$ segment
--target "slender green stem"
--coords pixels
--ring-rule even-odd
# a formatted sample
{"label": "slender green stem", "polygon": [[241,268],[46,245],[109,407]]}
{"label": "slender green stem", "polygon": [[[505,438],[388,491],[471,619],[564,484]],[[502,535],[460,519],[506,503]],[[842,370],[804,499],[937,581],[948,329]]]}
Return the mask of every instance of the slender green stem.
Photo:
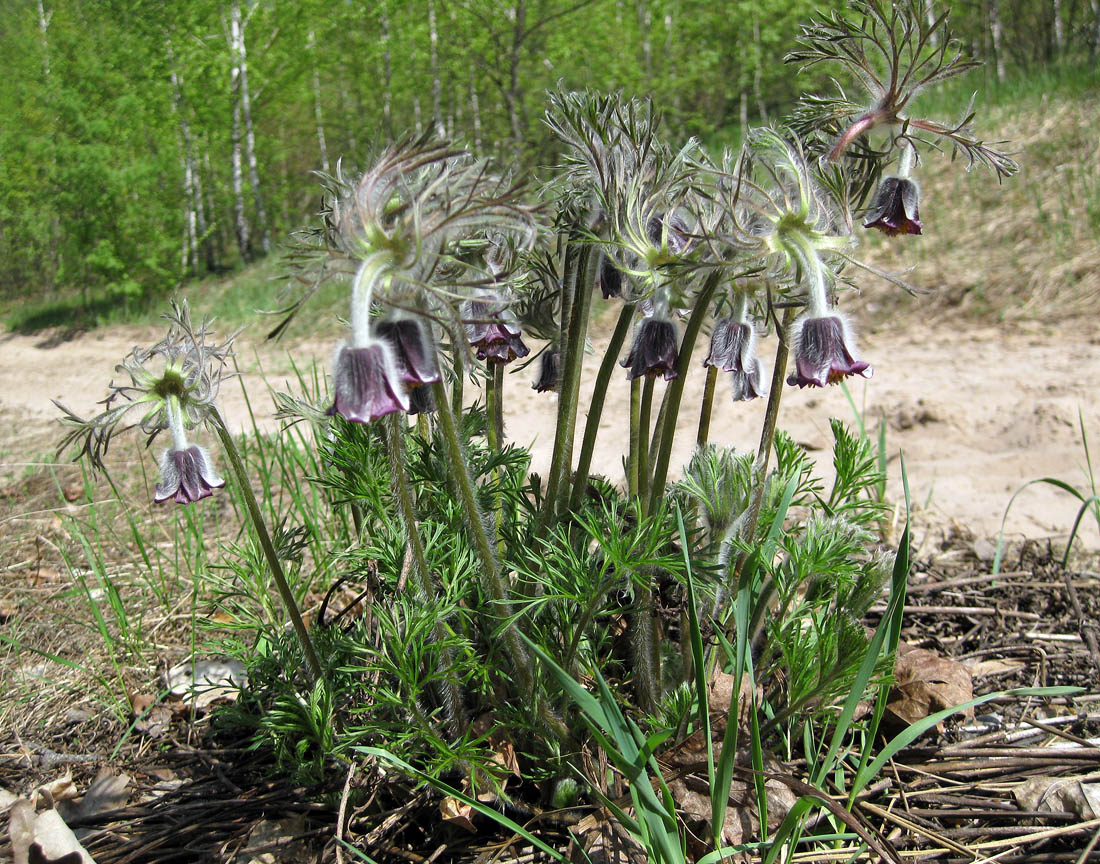
{"label": "slender green stem", "polygon": [[544,507],[540,517],[536,537],[543,537],[553,522],[558,507],[565,503],[560,498],[568,493],[567,477],[570,470],[584,348],[595,275],[594,271],[598,258],[591,246],[587,245],[579,251],[573,288],[574,294],[567,339],[562,349],[563,368],[560,387],[555,437]]}
{"label": "slender green stem", "polygon": [[647,464],[651,466],[655,465],[662,438],[663,428],[668,409],[670,398],[670,388],[666,386],[657,415],[656,419],[651,425],[651,434],[647,457]]}
{"label": "slender green stem", "polygon": [[495,404],[490,418],[493,422],[496,441],[495,449],[499,451],[504,445],[504,375],[505,369],[503,363],[494,363],[492,367],[492,385],[495,392]]}
{"label": "slender green stem", "polygon": [[757,485],[746,524],[742,536],[751,539],[755,531],[764,490],[765,480],[771,454],[785,379],[785,374],[789,356],[789,348],[787,334],[798,310],[792,307],[785,310],[783,321],[778,333],[778,342],[767,406],[756,459],[754,465],[754,472],[757,478]]}
{"label": "slender green stem", "polygon": [[258,541],[265,556],[273,578],[306,660],[311,683],[324,679],[324,674],[292,591],[288,583],[264,520],[238,449],[220,414],[215,407],[210,411],[214,428],[223,446],[238,484]]}
{"label": "slender green stem", "polygon": [[630,396],[628,470],[628,491],[631,497],[637,496],[639,492],[639,474],[640,426],[641,381],[637,378],[630,380]]}
{"label": "slender green stem", "polygon": [[[431,385],[438,405],[437,414],[440,428],[467,521],[468,527],[484,578],[483,587],[496,606],[498,615],[506,622],[502,632],[505,647],[515,671],[517,688],[525,697],[536,698],[534,672],[530,655],[519,636],[507,598],[507,589],[500,571],[476,496],[473,480],[469,472],[453,413],[443,384],[438,382]],[[541,719],[563,743],[571,744],[572,736],[563,721],[541,699],[537,709]]]}
{"label": "slender green stem", "polygon": [[[451,334],[452,342],[452,356],[455,379],[452,386],[451,397],[452,410],[455,416],[461,417],[463,409],[463,401],[465,377],[465,356],[464,347],[460,340],[465,336],[461,327],[454,327]],[[439,394],[433,393],[437,398]]]}
{"label": "slender green stem", "polygon": [[712,415],[713,402],[718,371],[716,367],[712,366],[707,370],[700,412],[697,440],[697,446],[700,450],[705,448],[709,440],[709,432]]}
{"label": "slender green stem", "polygon": [[[512,617],[511,607],[507,600],[507,592],[477,499],[473,480],[470,474],[453,413],[442,383],[431,384],[438,408],[437,413],[449,462],[455,478],[470,535],[481,566],[484,590],[497,606],[496,613],[506,621]],[[522,689],[529,691],[534,684],[530,656],[516,633],[513,624],[508,623],[503,634],[506,648],[515,668]]]}
{"label": "slender green stem", "polygon": [[651,412],[655,375],[647,375],[643,383],[639,411],[638,476],[638,493],[641,506],[641,511],[640,515],[645,516],[649,511],[647,505],[650,476],[649,445],[649,438],[651,430]]}
{"label": "slender green stem", "polygon": [[[419,529],[413,494],[406,467],[407,453],[404,437],[406,420],[402,413],[393,413],[387,419],[386,431],[388,435],[392,490],[397,501],[411,556],[415,580],[423,597],[429,601],[437,599],[438,594],[432,581]],[[464,733],[467,723],[461,692],[456,682],[445,678],[447,670],[453,666],[453,657],[449,649],[445,649],[440,656],[440,670],[444,675],[440,688],[441,702],[453,733],[458,737]],[[433,630],[436,641],[443,645],[447,635],[442,621],[436,621]]]}
{"label": "slender green stem", "polygon": [[695,303],[681,343],[677,365],[678,377],[669,383],[668,407],[661,436],[661,442],[649,492],[651,502],[650,511],[654,511],[664,492],[681,400],[696,340],[709,311],[711,300],[723,277],[722,271],[716,270],[706,281]]}
{"label": "slender green stem", "polygon": [[617,323],[604,354],[603,360],[597,374],[584,430],[581,448],[573,483],[570,509],[575,510],[580,507],[585,494],[608,385],[630,328],[634,310],[632,304],[623,304]]}

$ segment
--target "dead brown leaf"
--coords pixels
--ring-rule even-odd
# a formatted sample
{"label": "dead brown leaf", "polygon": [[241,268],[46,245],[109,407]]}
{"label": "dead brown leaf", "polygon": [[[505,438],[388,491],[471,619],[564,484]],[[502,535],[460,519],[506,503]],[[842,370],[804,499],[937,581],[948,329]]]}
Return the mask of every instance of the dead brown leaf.
{"label": "dead brown leaf", "polygon": [[443,821],[461,828],[471,833],[476,833],[476,828],[472,822],[473,806],[447,795],[440,804],[440,810]]}
{"label": "dead brown leaf", "polygon": [[1066,777],[1033,776],[1013,788],[1013,794],[1018,806],[1023,810],[1056,813],[1068,813],[1076,816],[1085,821],[1100,817],[1100,782],[1083,782],[1080,778]]}
{"label": "dead brown leaf", "polygon": [[[938,711],[964,703],[973,698],[973,686],[971,674],[962,663],[946,658],[926,649],[913,648],[903,644],[899,649],[894,672],[894,683],[886,709],[886,720],[896,725],[908,726]],[[973,718],[973,708],[964,711],[966,717]]]}

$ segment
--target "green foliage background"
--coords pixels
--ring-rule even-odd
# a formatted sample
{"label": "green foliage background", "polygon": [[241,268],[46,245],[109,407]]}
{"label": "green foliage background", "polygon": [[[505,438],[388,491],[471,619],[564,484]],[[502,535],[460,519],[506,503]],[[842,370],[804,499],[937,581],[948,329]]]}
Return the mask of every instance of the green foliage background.
{"label": "green foliage background", "polygon": [[[435,127],[500,158],[537,166],[552,158],[541,124],[545,90],[560,83],[654,97],[677,132],[725,142],[742,121],[759,122],[788,109],[796,92],[816,86],[779,61],[803,21],[842,2],[802,0],[417,0],[410,2],[227,0],[165,4],[118,0],[15,0],[6,7],[0,38],[5,74],[0,77],[0,298],[7,306],[24,298],[75,297],[86,312],[159,297],[183,280],[232,268],[263,253],[265,235],[275,246],[317,209],[319,184],[312,171],[365,164],[377,146],[403,134]],[[975,54],[1027,69],[1059,60],[1095,58],[1100,31],[1092,5],[1048,0],[972,3],[936,0],[936,12],[951,10],[956,31]],[[252,238],[243,246],[236,235],[232,175],[236,87],[228,33],[234,7],[243,18],[258,184],[254,189],[245,163],[242,202]],[[187,213],[200,200],[206,231],[189,234]],[[991,9],[1002,23],[1002,58],[995,57]],[[189,193],[184,171],[190,153],[197,183]],[[258,219],[262,200],[267,225]]]}

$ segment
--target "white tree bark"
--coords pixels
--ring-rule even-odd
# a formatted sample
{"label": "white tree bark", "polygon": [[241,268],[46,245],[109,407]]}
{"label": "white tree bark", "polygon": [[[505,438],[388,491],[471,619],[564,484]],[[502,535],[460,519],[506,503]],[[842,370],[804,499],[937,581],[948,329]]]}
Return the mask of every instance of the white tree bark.
{"label": "white tree bark", "polygon": [[[931,28],[935,21],[936,15],[934,5],[934,0],[926,0],[925,8],[927,25]],[[937,48],[939,45],[939,32],[933,29],[930,33],[929,42],[932,48]]]}
{"label": "white tree bark", "polygon": [[1064,48],[1064,24],[1063,20],[1061,0],[1052,0],[1053,28],[1053,33],[1056,52],[1060,55]]}
{"label": "white tree bark", "polygon": [[383,115],[385,132],[388,140],[393,140],[392,106],[392,73],[390,39],[391,38],[389,18],[385,2],[379,4],[381,19],[381,38],[383,49]]}
{"label": "white tree bark", "polygon": [[310,29],[308,36],[308,44],[313,60],[312,76],[316,127],[322,171],[327,175],[330,171],[328,153],[323,118],[320,77],[316,57],[316,43],[314,30]]}
{"label": "white tree bark", "polygon": [[429,42],[430,52],[429,57],[432,82],[432,100],[433,122],[436,134],[442,138],[445,134],[441,105],[442,97],[442,84],[439,70],[438,57],[438,34],[435,5],[434,0],[428,0]]}
{"label": "white tree bark", "polygon": [[1003,81],[1006,75],[1003,42],[1003,30],[1000,13],[999,0],[989,0],[989,12],[990,30],[995,58],[995,68],[998,81]]}
{"label": "white tree bark", "polygon": [[[244,117],[245,129],[246,156],[249,169],[249,178],[255,202],[257,222],[261,247],[265,253],[269,252],[271,247],[267,229],[267,221],[258,174],[254,129],[252,121],[251,102],[248,81],[247,56],[244,22],[242,22],[239,31],[239,66],[240,102]],[[234,0],[233,7],[236,17],[240,18],[239,0]]]}
{"label": "white tree bark", "polygon": [[166,50],[168,57],[171,83],[173,88],[173,110],[177,117],[177,134],[186,203],[184,236],[181,252],[181,273],[187,272],[189,266],[192,274],[198,274],[198,250],[199,240],[198,217],[194,178],[195,170],[189,125],[185,116],[181,83],[176,67],[170,40],[166,40]]}
{"label": "white tree bark", "polygon": [[231,60],[230,80],[233,104],[232,119],[232,184],[234,200],[234,223],[237,243],[241,256],[246,260],[251,259],[251,230],[245,209],[243,181],[241,92],[240,81],[241,76],[239,43],[241,36],[241,20],[239,3],[234,0],[231,9],[229,37]]}

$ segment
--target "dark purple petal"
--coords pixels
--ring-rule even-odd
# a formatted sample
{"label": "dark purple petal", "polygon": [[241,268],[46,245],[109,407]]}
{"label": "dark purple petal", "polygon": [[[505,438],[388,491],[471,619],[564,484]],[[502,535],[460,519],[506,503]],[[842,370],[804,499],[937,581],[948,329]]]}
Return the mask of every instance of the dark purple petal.
{"label": "dark purple petal", "polygon": [[155,487],[154,502],[161,503],[172,497],[178,504],[188,504],[210,496],[213,489],[224,487],[225,481],[216,473],[205,451],[196,444],[182,450],[168,449],[162,454],[160,462],[161,479]]}
{"label": "dark purple petal", "polygon": [[604,300],[622,296],[622,274],[608,256],[602,254],[598,278],[598,283]]}
{"label": "dark purple petal", "polygon": [[556,348],[549,348],[541,354],[539,374],[531,388],[538,392],[557,391],[560,378],[560,350]]}
{"label": "dark purple petal", "polygon": [[441,381],[442,377],[438,365],[435,346],[423,324],[414,318],[401,318],[378,323],[374,329],[377,336],[388,341],[393,349],[401,371],[403,383],[410,388]]}
{"label": "dark purple petal", "polygon": [[628,381],[642,376],[653,377],[661,374],[666,381],[679,377],[676,368],[678,357],[677,333],[675,325],[667,319],[647,318],[642,323],[636,333],[630,352],[621,365],[628,368]]}
{"label": "dark purple petal", "polygon": [[871,367],[867,363],[853,358],[847,345],[847,335],[844,322],[835,316],[804,319],[798,334],[795,351],[795,372],[787,378],[787,384],[801,386],[823,386],[837,383],[847,376],[857,374],[867,377],[871,376]]}
{"label": "dark purple petal", "polygon": [[901,234],[922,234],[922,225],[918,214],[919,190],[916,184],[911,180],[893,177],[888,177],[881,182],[863,227],[880,229],[889,236]]}
{"label": "dark purple petal", "polygon": [[352,422],[366,423],[396,411],[407,411],[409,407],[408,397],[401,380],[401,374],[388,343],[379,341],[365,347],[343,347],[336,358],[334,404],[326,412],[331,416],[337,414]]}
{"label": "dark purple petal", "polygon": [[732,395],[733,401],[749,401],[764,395],[760,385],[761,372],[758,358],[753,357],[743,370],[735,370],[730,373],[732,388]]}
{"label": "dark purple petal", "polygon": [[502,363],[527,356],[530,352],[520,336],[521,331],[518,325],[505,314],[505,305],[501,302],[489,302],[476,300],[469,303],[465,323],[465,327],[470,344],[476,351],[478,359]]}

